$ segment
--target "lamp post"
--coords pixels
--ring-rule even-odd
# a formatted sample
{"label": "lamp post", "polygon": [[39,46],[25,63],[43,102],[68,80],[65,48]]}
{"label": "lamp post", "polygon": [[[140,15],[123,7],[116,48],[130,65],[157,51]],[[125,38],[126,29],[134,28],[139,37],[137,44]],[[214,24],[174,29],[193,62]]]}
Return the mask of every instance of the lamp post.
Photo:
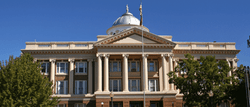
{"label": "lamp post", "polygon": [[114,98],[113,90],[110,94],[111,100],[111,107],[113,107],[113,96]]}
{"label": "lamp post", "polygon": [[101,103],[102,107],[103,107],[104,103],[102,101]]}
{"label": "lamp post", "polygon": [[213,100],[212,102],[213,98],[212,100],[213,96],[213,92],[211,90],[209,94],[210,99],[211,107],[213,107]]}
{"label": "lamp post", "polygon": [[249,99],[250,100],[249,86],[249,75],[250,71],[249,70],[249,66],[245,67],[247,66],[244,66],[245,76],[245,83],[246,93],[247,107],[249,107],[250,103]]}

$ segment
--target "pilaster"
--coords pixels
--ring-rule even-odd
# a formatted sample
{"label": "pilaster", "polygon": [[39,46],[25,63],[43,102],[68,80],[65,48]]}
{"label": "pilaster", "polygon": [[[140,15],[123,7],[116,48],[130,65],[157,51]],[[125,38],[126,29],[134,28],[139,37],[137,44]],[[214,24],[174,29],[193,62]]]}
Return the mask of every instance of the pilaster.
{"label": "pilaster", "polygon": [[69,94],[73,94],[73,91],[74,87],[73,89],[74,84],[73,80],[74,82],[74,63],[75,59],[68,59],[68,60],[70,63],[69,76]]}
{"label": "pilaster", "polygon": [[52,81],[53,85],[52,86],[53,90],[53,94],[54,94],[55,84],[55,64],[56,60],[54,59],[49,59],[49,60],[51,63],[51,68],[50,77],[50,81]]}
{"label": "pilaster", "polygon": [[128,88],[128,59],[129,55],[128,54],[124,54],[122,55],[123,57],[123,72],[122,70],[123,74],[123,78],[122,76],[123,82],[123,92],[128,92],[129,91]]}
{"label": "pilaster", "polygon": [[98,82],[97,85],[98,83],[97,88],[97,92],[102,92],[102,58],[100,58],[104,55],[100,54],[97,54],[98,68],[98,74],[97,72],[98,77],[98,79],[97,77]]}
{"label": "pilaster", "polygon": [[144,81],[143,82],[145,86],[146,87],[142,87],[144,88],[143,91],[148,91],[148,66],[147,68],[148,63],[147,65],[147,60],[148,54],[143,54],[142,57],[143,57],[144,67],[144,72],[143,70],[144,73],[143,78],[144,76]]}
{"label": "pilaster", "polygon": [[109,92],[109,54],[105,54],[104,57],[104,90],[105,92]]}
{"label": "pilaster", "polygon": [[168,91],[169,81],[168,83],[167,70],[167,63],[166,58],[167,54],[161,54],[162,59],[162,63],[163,77],[163,91]]}

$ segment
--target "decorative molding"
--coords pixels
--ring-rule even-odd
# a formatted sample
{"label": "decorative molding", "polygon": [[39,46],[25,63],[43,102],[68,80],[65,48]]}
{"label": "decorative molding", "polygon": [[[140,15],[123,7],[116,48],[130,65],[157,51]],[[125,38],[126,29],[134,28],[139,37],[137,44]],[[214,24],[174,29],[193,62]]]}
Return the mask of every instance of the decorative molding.
{"label": "decorative molding", "polygon": [[88,62],[91,62],[95,59],[87,59]]}
{"label": "decorative molding", "polygon": [[93,50],[22,50],[23,53],[29,53],[33,55],[40,54],[93,54],[97,52]]}
{"label": "decorative molding", "polygon": [[[97,45],[94,47],[99,48],[142,48],[142,45],[140,44],[103,44],[101,45]],[[144,44],[144,48],[153,48],[151,49],[159,48],[163,48],[172,49],[176,46],[172,45],[160,44]]]}
{"label": "decorative molding", "polygon": [[102,57],[104,55],[102,54],[96,54],[96,57]]}
{"label": "decorative molding", "polygon": [[71,63],[72,63],[76,60],[74,58],[70,58],[67,60]]}
{"label": "decorative molding", "polygon": [[[94,42],[94,46],[102,45],[103,46],[105,44],[109,44],[116,41],[120,39],[131,35],[131,34],[135,34],[142,35],[142,33],[141,29],[136,28],[132,28],[128,30],[127,30],[116,35],[111,36],[95,43]],[[144,37],[158,42],[159,43],[166,44],[164,45],[169,45],[175,47],[176,43],[173,42],[168,40],[156,35],[146,31],[144,31],[143,34]]]}
{"label": "decorative molding", "polygon": [[103,56],[108,58],[110,55],[108,54],[104,54]]}
{"label": "decorative molding", "polygon": [[144,54],[141,56],[147,58],[149,55],[148,54]]}
{"label": "decorative molding", "polygon": [[188,54],[186,53],[195,54],[237,54],[241,51],[239,50],[173,50],[173,53],[176,54]]}
{"label": "decorative molding", "polygon": [[234,59],[235,63],[236,63],[240,60],[237,58]]}
{"label": "decorative molding", "polygon": [[122,54],[122,57],[124,57],[128,58],[129,56],[129,54]]}
{"label": "decorative molding", "polygon": [[49,59],[49,62],[54,63],[56,62],[56,59]]}
{"label": "decorative molding", "polygon": [[37,58],[34,58],[33,61],[36,62],[37,62]]}
{"label": "decorative molding", "polygon": [[169,55],[165,54],[161,54],[161,57],[167,57]]}

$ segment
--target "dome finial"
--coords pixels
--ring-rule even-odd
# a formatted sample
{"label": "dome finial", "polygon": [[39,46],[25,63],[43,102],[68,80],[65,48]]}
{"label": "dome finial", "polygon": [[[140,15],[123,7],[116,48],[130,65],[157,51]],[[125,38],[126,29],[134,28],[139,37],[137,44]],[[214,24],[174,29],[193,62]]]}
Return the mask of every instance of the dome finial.
{"label": "dome finial", "polygon": [[126,8],[126,12],[128,13],[129,12],[129,8],[127,3]]}

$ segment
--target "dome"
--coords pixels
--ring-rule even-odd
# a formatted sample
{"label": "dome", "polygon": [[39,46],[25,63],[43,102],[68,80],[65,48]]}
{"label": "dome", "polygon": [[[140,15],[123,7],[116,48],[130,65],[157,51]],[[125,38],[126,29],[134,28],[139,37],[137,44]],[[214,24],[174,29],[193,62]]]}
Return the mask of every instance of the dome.
{"label": "dome", "polygon": [[113,26],[120,25],[140,25],[140,21],[135,17],[134,17],[132,13],[129,12],[128,7],[128,5],[126,10],[128,11],[125,13],[120,17],[113,23]]}

